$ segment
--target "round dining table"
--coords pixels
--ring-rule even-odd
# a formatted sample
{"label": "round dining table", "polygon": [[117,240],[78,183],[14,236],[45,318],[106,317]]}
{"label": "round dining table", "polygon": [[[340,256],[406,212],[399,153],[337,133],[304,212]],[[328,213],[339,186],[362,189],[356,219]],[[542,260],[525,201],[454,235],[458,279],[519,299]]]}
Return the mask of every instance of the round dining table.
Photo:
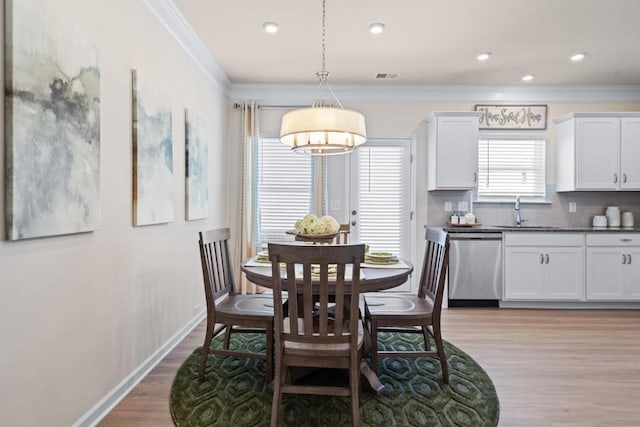
{"label": "round dining table", "polygon": [[[361,265],[361,293],[381,291],[396,287],[406,282],[413,271],[413,266],[409,261],[401,260],[401,264],[390,266],[389,265],[373,266],[365,263]],[[248,280],[257,285],[267,288],[273,288],[272,277],[272,269],[270,263],[257,263],[253,257],[244,260],[241,264],[241,269],[245,274]],[[374,391],[380,393],[384,390],[384,386],[380,381],[376,373],[372,371],[365,361],[360,367],[362,374]],[[365,350],[370,344],[370,339],[365,339]],[[365,336],[371,333],[366,330]]]}
{"label": "round dining table", "polygon": [[[405,283],[413,271],[413,265],[409,262],[405,260],[400,261],[404,264],[391,266],[385,265],[373,267],[369,264],[361,264],[361,270],[364,277],[361,278],[361,293],[375,292],[394,288]],[[245,274],[248,280],[257,285],[267,288],[272,288],[272,272],[270,263],[256,263],[252,257],[244,260],[241,265],[241,269]]]}

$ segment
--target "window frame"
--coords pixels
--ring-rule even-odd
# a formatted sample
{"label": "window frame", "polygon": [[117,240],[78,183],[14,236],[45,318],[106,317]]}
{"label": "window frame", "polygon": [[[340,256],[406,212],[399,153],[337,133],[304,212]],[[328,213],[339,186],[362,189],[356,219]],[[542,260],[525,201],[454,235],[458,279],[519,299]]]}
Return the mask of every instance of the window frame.
{"label": "window frame", "polygon": [[[254,190],[256,192],[255,203],[255,225],[256,229],[255,236],[255,242],[257,249],[265,245],[267,241],[280,241],[285,242],[294,240],[294,236],[286,235],[285,232],[294,228],[295,221],[312,211],[314,186],[313,184],[314,164],[311,156],[300,154],[290,151],[292,156],[299,156],[303,159],[308,160],[309,166],[308,206],[304,209],[304,213],[300,212],[292,215],[290,219],[290,224],[283,228],[276,239],[270,232],[271,237],[264,237],[263,229],[262,225],[263,211],[261,196],[262,193],[261,188],[263,179],[264,161],[263,150],[265,141],[269,143],[281,144],[283,149],[291,150],[280,142],[278,138],[264,137],[258,137],[254,168],[255,175]],[[287,206],[287,210],[290,210],[290,205],[286,205],[288,200],[283,200],[282,206]]]}
{"label": "window frame", "polygon": [[510,203],[514,201],[516,196],[521,196],[521,202],[547,204],[552,202],[549,200],[548,177],[548,147],[549,139],[546,132],[536,131],[497,131],[480,131],[478,136],[477,147],[480,148],[480,141],[485,140],[534,140],[543,141],[544,153],[543,166],[544,194],[541,196],[525,196],[514,191],[512,194],[501,196],[481,196],[480,193],[480,157],[478,154],[478,181],[477,186],[474,191],[475,195],[474,199],[474,203]]}

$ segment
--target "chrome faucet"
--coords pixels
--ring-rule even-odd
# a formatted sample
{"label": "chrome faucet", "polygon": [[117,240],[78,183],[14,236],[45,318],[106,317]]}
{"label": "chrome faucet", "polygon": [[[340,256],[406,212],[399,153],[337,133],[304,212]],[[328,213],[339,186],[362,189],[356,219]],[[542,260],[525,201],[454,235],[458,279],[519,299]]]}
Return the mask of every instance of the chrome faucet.
{"label": "chrome faucet", "polygon": [[520,205],[520,195],[516,196],[515,205],[515,220],[516,226],[520,226],[521,225],[523,221],[521,216]]}

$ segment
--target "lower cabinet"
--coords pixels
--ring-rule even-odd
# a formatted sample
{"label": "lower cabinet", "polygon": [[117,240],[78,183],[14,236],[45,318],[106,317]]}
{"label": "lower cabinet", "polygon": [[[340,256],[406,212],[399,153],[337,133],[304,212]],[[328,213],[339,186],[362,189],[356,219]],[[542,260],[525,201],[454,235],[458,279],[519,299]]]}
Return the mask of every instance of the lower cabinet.
{"label": "lower cabinet", "polygon": [[640,234],[597,234],[587,234],[586,239],[587,246],[586,259],[587,271],[586,294],[587,300],[598,301],[640,301]]}
{"label": "lower cabinet", "polygon": [[504,234],[504,264],[505,268],[504,283],[504,300],[516,300],[580,301],[584,300],[584,234],[536,233],[526,233],[518,232]]}

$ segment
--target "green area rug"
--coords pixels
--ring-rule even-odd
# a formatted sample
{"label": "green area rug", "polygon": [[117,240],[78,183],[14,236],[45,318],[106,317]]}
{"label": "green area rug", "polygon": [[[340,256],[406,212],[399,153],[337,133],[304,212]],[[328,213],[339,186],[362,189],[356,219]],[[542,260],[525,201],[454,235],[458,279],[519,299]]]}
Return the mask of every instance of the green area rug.
{"label": "green area rug", "polygon": [[[499,418],[499,403],[496,391],[489,376],[472,358],[456,347],[444,342],[450,371],[450,384],[443,384],[439,360],[428,358],[380,358],[379,378],[386,387],[382,394],[377,395],[365,386],[360,398],[361,424],[365,426],[496,426]],[[264,361],[209,355],[205,380],[201,383],[198,378],[200,347],[187,359],[178,370],[171,389],[170,406],[174,423],[179,427],[194,426],[269,426],[273,392],[264,385]],[[350,398],[306,395],[284,395],[282,401],[284,426],[350,426]],[[421,337],[416,334],[380,333],[379,343],[380,349],[422,348]],[[264,348],[264,334],[235,334],[231,346],[257,349]],[[221,341],[216,338],[212,345],[219,346]],[[342,380],[347,376],[338,374],[336,380]]]}

